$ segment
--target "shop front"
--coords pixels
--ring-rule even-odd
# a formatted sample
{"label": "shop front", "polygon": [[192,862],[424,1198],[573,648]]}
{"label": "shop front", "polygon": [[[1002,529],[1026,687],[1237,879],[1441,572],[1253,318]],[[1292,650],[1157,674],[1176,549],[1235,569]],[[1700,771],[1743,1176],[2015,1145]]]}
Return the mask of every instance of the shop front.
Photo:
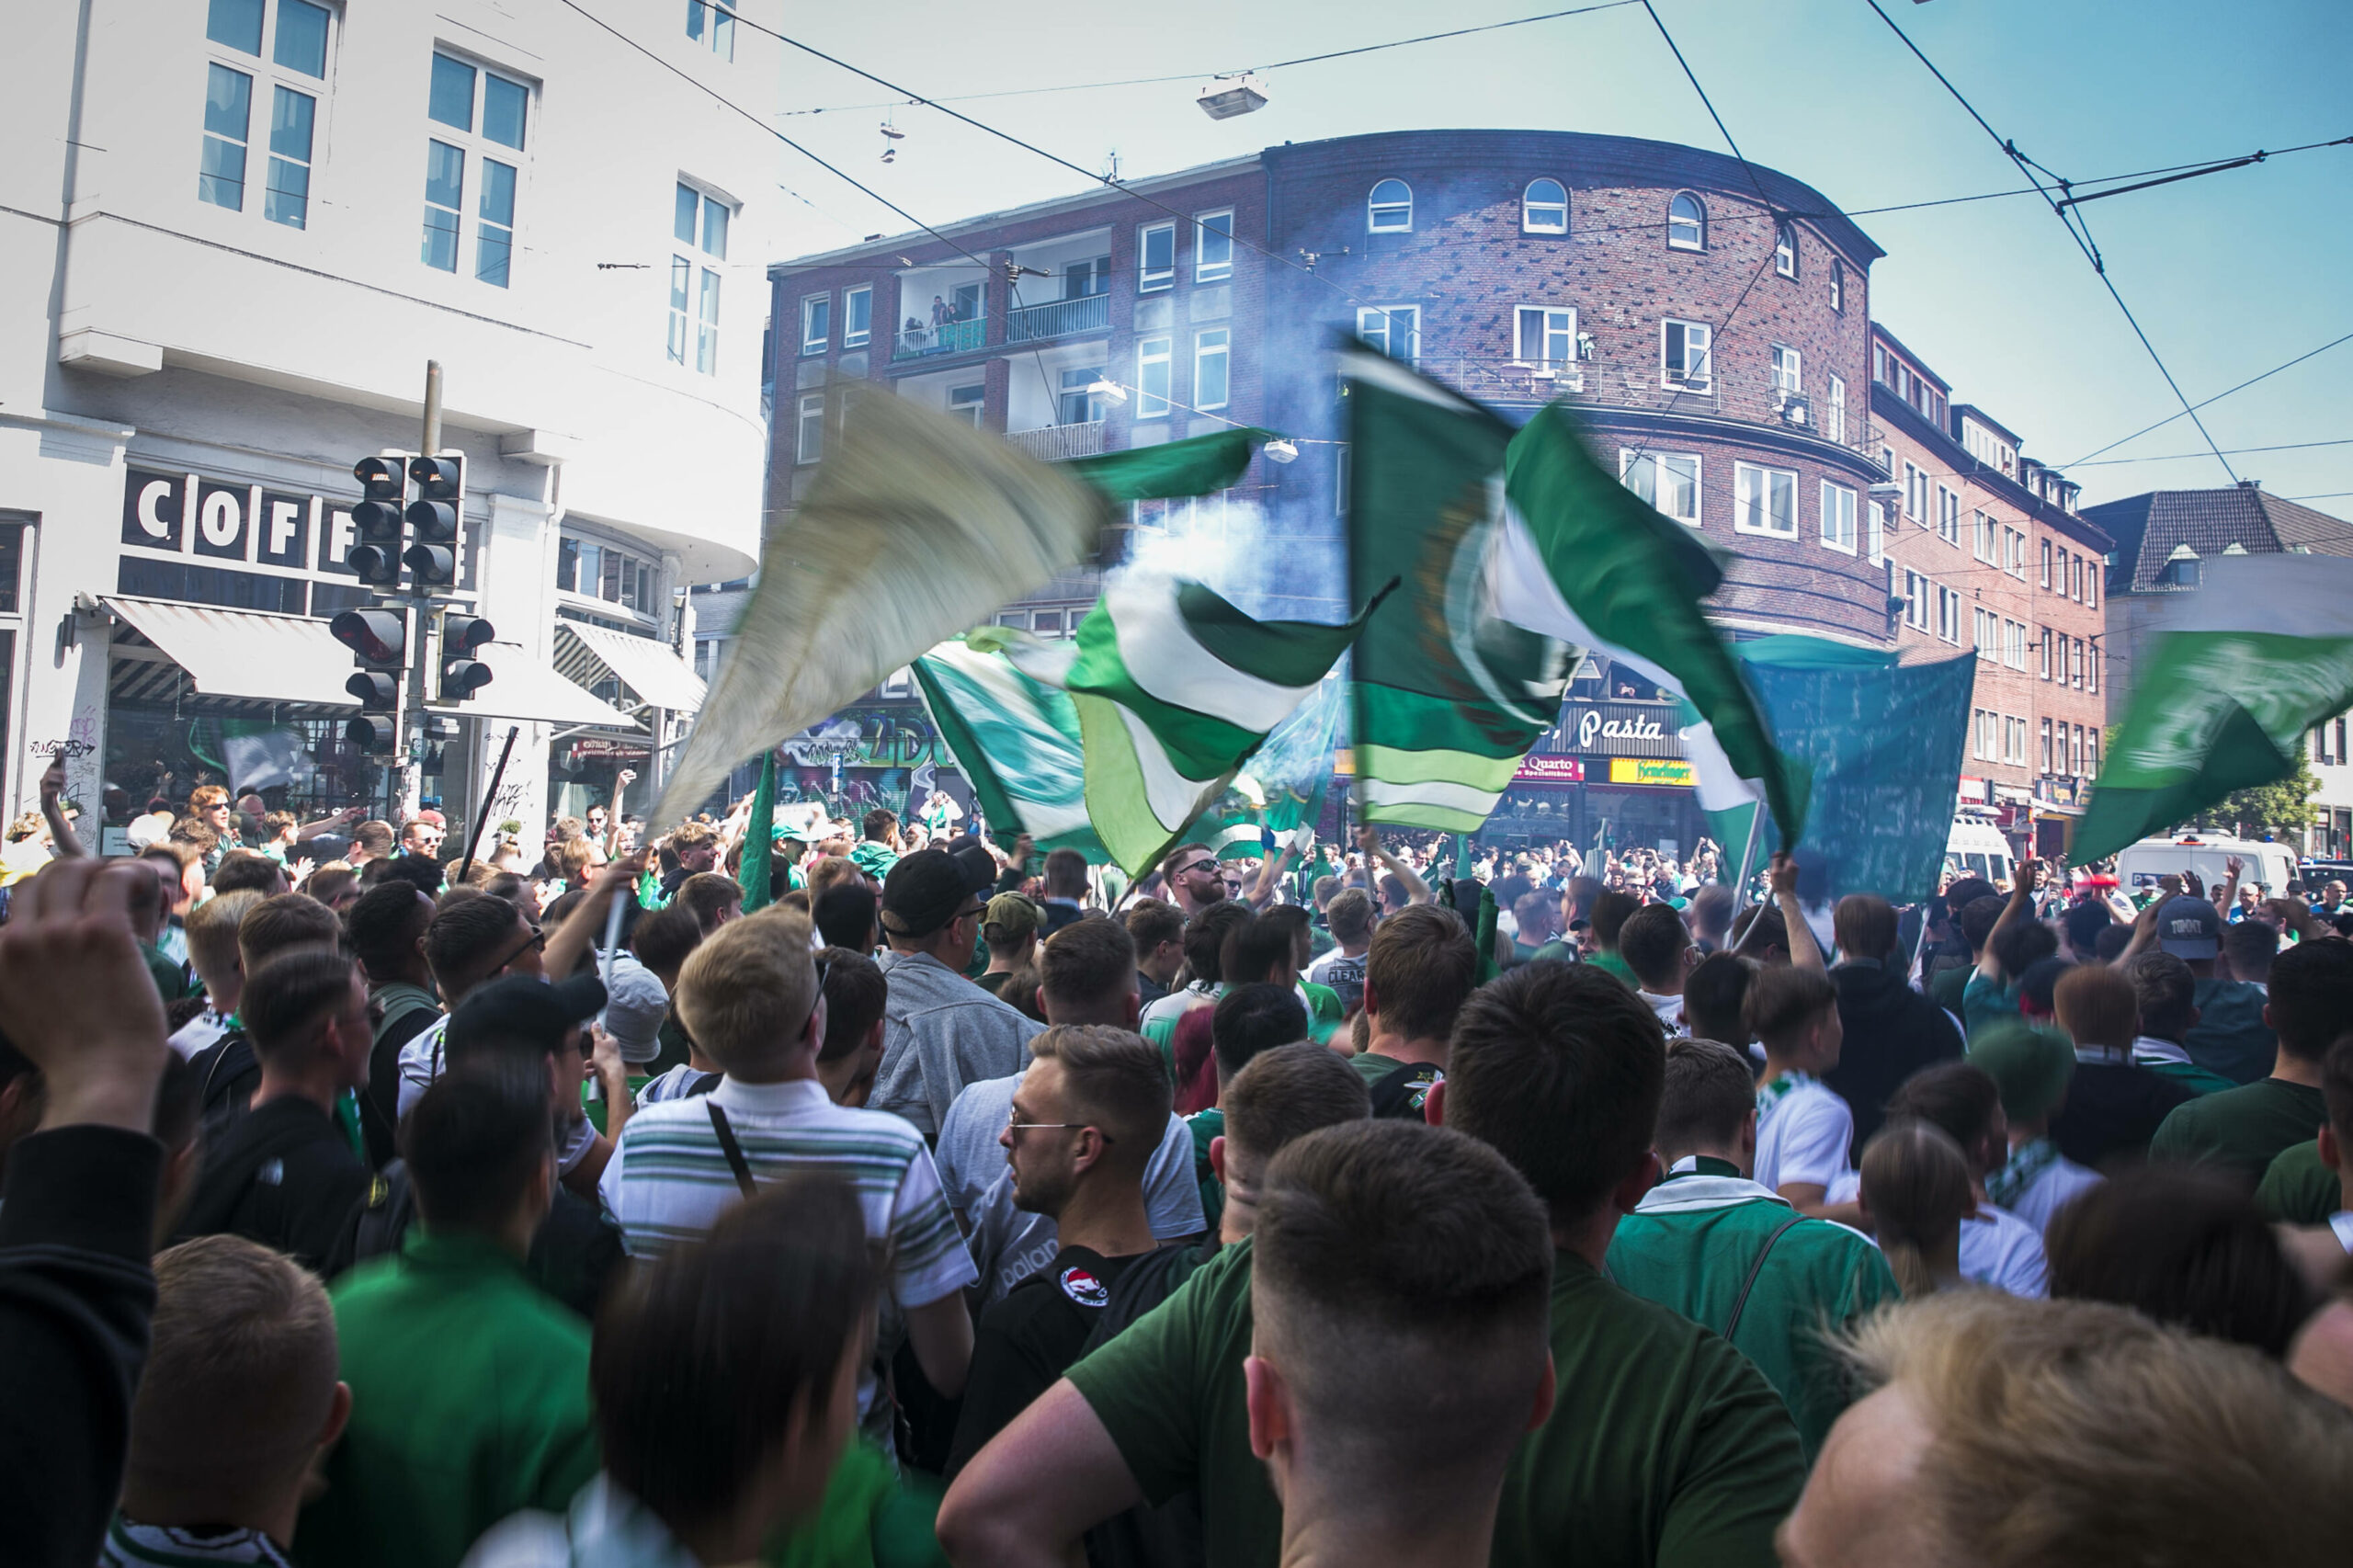
{"label": "shop front", "polygon": [[1571,701],[1563,706],[1560,722],[1525,759],[1482,835],[1483,840],[1508,849],[1567,843],[1588,854],[1597,846],[1620,851],[1643,846],[1681,858],[1688,853],[1707,829],[1693,790],[1694,777],[1675,728],[1675,707],[1664,702]]}

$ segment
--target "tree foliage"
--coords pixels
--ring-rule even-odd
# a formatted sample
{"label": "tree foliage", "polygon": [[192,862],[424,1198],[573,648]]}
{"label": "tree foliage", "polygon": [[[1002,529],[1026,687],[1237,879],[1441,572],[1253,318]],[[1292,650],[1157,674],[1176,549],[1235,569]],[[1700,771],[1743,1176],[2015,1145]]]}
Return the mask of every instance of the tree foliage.
{"label": "tree foliage", "polygon": [[2200,815],[2203,824],[2213,828],[2236,828],[2251,837],[2268,832],[2282,839],[2301,835],[2313,824],[2312,799],[2319,787],[2302,748],[2298,750],[2294,774],[2277,782],[2236,790]]}

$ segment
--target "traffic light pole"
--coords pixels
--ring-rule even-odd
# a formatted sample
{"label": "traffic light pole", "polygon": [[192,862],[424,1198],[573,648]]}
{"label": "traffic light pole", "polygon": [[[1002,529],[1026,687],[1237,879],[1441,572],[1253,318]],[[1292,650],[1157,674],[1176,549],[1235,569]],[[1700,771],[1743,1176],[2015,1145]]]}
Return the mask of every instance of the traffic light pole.
{"label": "traffic light pole", "polygon": [[[403,821],[415,817],[421,808],[422,766],[429,743],[426,680],[431,667],[427,650],[431,597],[413,591],[405,596],[409,623],[409,668],[393,732],[404,738],[401,777],[401,807]],[[442,371],[438,360],[428,360],[426,369],[421,455],[429,458],[439,454],[442,430]]]}

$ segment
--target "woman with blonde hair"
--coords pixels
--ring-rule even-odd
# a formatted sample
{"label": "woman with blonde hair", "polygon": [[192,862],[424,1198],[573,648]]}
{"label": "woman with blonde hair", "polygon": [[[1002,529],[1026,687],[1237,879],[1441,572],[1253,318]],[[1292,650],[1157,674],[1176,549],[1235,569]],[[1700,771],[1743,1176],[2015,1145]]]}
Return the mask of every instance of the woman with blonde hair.
{"label": "woman with blonde hair", "polygon": [[1865,1145],[1859,1172],[1861,1206],[1904,1298],[1910,1300],[1966,1284],[1960,1267],[1961,1224],[1976,1208],[1967,1161],[1954,1139],[1936,1125],[1917,1119],[1891,1121]]}

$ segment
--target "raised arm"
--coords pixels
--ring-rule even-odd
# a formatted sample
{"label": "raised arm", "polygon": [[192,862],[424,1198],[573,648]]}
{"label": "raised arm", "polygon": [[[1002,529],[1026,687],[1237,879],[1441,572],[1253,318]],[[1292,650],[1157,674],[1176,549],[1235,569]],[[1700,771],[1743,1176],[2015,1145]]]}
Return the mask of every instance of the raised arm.
{"label": "raised arm", "polygon": [[[1364,825],[1358,832],[1359,846],[1369,858],[1397,878],[1407,890],[1409,903],[1432,903],[1433,895],[1426,881],[1415,872],[1386,849],[1377,828]],[[1379,884],[1374,881],[1371,890],[1377,897]]]}
{"label": "raised arm", "polygon": [[1768,866],[1768,885],[1786,928],[1788,947],[1793,968],[1823,972],[1826,970],[1824,958],[1797,895],[1798,864],[1785,852],[1776,852]]}
{"label": "raised arm", "polygon": [[619,856],[622,830],[623,799],[626,788],[636,780],[637,775],[632,769],[622,769],[618,773],[611,801],[608,808],[607,838],[604,846],[608,860]]}
{"label": "raised arm", "polygon": [[50,829],[56,856],[60,859],[85,857],[87,853],[63,811],[62,801],[65,779],[63,760],[55,757],[40,779],[40,800],[41,812]]}
{"label": "raised arm", "polygon": [[2027,916],[2040,879],[2040,862],[2030,857],[2018,862],[2012,878],[2012,887],[2008,900],[1988,936],[1979,962],[1978,972],[1991,983],[1998,983],[2001,980],[2000,966],[1995,955],[1996,937]]}
{"label": "raised arm", "polygon": [[336,828],[363,820],[366,815],[366,807],[354,805],[325,817],[299,824],[296,831],[298,842],[307,840]]}
{"label": "raised arm", "polygon": [[597,872],[585,897],[556,933],[548,938],[543,954],[543,969],[552,981],[568,976],[596,943],[613,899],[627,892],[647,863],[646,852],[642,849],[608,862]]}
{"label": "raised arm", "polygon": [[1286,842],[1277,858],[1262,859],[1259,870],[1246,894],[1247,902],[1254,910],[1264,909],[1271,900],[1281,877],[1296,860],[1299,851],[1294,838]]}

